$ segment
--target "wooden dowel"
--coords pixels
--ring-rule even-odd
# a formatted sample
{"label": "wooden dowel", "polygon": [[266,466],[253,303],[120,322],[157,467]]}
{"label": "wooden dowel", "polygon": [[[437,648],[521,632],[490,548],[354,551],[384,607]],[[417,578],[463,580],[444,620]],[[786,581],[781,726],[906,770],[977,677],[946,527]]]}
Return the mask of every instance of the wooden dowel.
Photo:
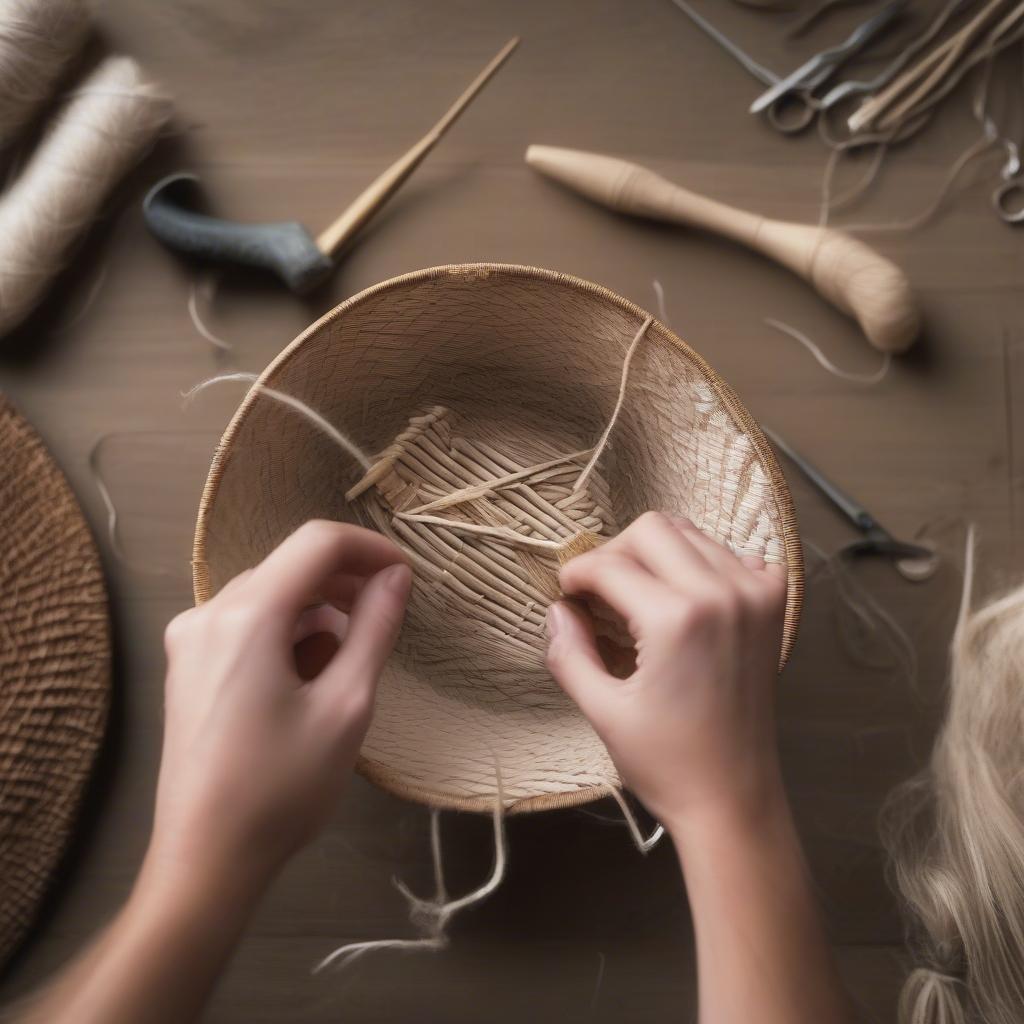
{"label": "wooden dowel", "polygon": [[426,135],[368,186],[346,210],[317,237],[317,245],[326,255],[333,258],[341,249],[393,195],[507,59],[518,45],[519,40],[516,36],[505,45]]}

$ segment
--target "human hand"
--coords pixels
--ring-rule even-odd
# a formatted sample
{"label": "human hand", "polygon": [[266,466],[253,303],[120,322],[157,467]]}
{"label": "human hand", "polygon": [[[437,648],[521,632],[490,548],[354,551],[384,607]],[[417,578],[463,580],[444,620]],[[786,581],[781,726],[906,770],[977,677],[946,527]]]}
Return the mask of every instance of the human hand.
{"label": "human hand", "polygon": [[785,568],[751,556],[738,558],[685,520],[648,512],[611,541],[568,562],[559,572],[562,589],[569,598],[596,599],[623,620],[636,645],[636,666],[627,679],[611,675],[597,649],[591,617],[578,602],[558,601],[548,612],[550,672],[580,707],[606,745],[623,778],[652,813],[671,830],[703,808],[723,806],[757,807],[778,785],[773,703],[786,593]]}
{"label": "human hand", "polygon": [[[313,520],[296,531],[255,568],[234,579],[206,604],[180,614],[167,628],[166,722],[153,834],[147,861],[148,873],[210,874],[260,885],[323,825],[347,784],[371,717],[377,680],[398,636],[412,577],[399,549],[382,535],[350,525]],[[338,638],[324,649],[325,632]]]}

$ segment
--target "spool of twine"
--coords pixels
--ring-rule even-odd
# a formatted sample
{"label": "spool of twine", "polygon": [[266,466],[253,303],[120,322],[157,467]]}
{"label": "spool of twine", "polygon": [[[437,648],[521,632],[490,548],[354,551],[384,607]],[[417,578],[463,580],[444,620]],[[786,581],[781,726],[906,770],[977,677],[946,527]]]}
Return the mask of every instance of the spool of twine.
{"label": "spool of twine", "polygon": [[112,57],[107,59],[73,92],[22,171],[0,202],[0,336],[8,332],[32,310],[68,255],[70,248],[94,219],[104,199],[128,169],[137,162],[170,117],[171,101],[143,78],[137,63],[126,57]]}
{"label": "spool of twine", "polygon": [[52,94],[62,73],[84,44],[89,31],[89,15],[81,0],[4,0],[0,5],[0,149],[5,149],[21,129]]}

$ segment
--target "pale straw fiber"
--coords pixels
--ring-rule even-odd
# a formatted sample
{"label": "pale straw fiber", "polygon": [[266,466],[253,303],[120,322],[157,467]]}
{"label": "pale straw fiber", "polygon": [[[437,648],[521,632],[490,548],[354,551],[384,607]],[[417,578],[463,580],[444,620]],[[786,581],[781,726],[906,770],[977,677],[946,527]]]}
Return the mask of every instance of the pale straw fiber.
{"label": "pale straw fiber", "polygon": [[72,93],[12,185],[0,199],[0,336],[9,331],[32,310],[76,242],[94,219],[111,190],[147,150],[171,114],[171,103],[144,79],[138,65],[127,57],[111,57],[103,61]]}
{"label": "pale straw fiber", "polygon": [[5,149],[54,92],[64,71],[85,43],[89,27],[89,15],[81,0],[3,0],[0,4],[0,150]]}
{"label": "pale straw fiber", "polygon": [[[194,550],[194,596],[202,603],[311,517],[363,523],[391,535],[406,549],[417,579],[402,637],[381,683],[375,716],[360,762],[361,773],[393,792],[438,807],[491,811],[495,798],[495,762],[500,763],[507,810],[522,811],[574,805],[603,797],[618,780],[604,747],[546,671],[544,621],[547,604],[557,596],[558,555],[584,538],[599,543],[651,508],[689,515],[709,536],[789,566],[789,590],[782,659],[794,641],[802,594],[800,549],[790,497],[766,439],[733,392],[702,359],[665,327],[630,302],[596,285],[535,268],[483,264],[434,268],[384,282],[341,304],[287,347],[247,395],[218,446],[200,508]],[[262,386],[306,403],[374,459],[369,473],[303,414],[263,393]],[[624,397],[606,445],[589,475],[582,473],[616,409],[620,391]]]}

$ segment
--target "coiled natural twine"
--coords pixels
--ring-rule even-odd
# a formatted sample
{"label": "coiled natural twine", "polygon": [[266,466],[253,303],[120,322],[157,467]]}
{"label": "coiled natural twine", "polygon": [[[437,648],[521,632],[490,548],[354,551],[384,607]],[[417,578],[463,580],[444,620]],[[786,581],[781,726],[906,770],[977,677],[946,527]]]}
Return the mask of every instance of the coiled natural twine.
{"label": "coiled natural twine", "polygon": [[900,1024],[1019,1024],[1024,1018],[1024,586],[971,614],[969,602],[972,556],[969,552],[963,607],[953,639],[948,713],[925,771],[893,793],[883,815],[883,837],[890,854],[895,884],[906,903],[920,964],[907,979],[900,1001]]}
{"label": "coiled natural twine", "polygon": [[109,57],[72,94],[14,183],[0,201],[0,336],[10,330],[28,314],[63,263],[71,247],[95,217],[103,201],[125,172],[136,163],[171,115],[171,101],[145,80],[137,64],[127,57]]}
{"label": "coiled natural twine", "polygon": [[89,15],[81,0],[4,0],[0,5],[0,149],[6,148],[20,130],[53,93],[59,78],[71,60],[82,48],[89,30]]}

